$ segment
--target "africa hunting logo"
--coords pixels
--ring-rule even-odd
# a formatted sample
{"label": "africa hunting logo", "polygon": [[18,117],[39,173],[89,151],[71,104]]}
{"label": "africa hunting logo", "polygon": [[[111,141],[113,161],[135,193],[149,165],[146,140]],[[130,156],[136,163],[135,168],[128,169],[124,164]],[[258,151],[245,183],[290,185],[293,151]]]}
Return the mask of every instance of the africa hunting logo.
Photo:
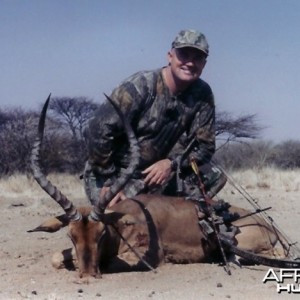
{"label": "africa hunting logo", "polygon": [[267,272],[263,279],[263,283],[272,282],[276,281],[277,285],[277,293],[285,293],[285,292],[289,294],[300,294],[300,286],[299,282],[300,276],[300,269],[279,269],[278,271],[274,271],[274,269],[270,268]]}

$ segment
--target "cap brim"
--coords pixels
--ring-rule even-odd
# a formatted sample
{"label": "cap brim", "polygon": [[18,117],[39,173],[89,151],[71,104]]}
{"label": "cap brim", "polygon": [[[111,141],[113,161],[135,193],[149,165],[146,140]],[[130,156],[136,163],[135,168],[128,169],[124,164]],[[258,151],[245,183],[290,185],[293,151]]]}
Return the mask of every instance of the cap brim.
{"label": "cap brim", "polygon": [[198,50],[202,52],[206,55],[208,56],[208,52],[200,47],[194,45],[186,44],[182,44],[180,45],[174,46],[175,49],[184,48],[193,48]]}

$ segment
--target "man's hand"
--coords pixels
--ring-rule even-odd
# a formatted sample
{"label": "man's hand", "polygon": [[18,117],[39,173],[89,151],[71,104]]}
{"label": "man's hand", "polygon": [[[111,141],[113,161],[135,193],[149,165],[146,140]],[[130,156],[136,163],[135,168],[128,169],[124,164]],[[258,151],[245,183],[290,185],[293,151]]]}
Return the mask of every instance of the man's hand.
{"label": "man's hand", "polygon": [[[121,191],[108,203],[107,207],[109,208],[113,206],[115,204],[121,201],[126,199],[126,198],[125,194]],[[104,186],[101,188],[100,195],[101,198],[104,197],[105,194],[109,191],[110,187],[106,186]]]}
{"label": "man's hand", "polygon": [[144,178],[144,183],[150,186],[155,184],[162,185],[166,183],[170,176],[171,172],[171,160],[167,159],[163,159],[153,164],[143,171],[142,170],[142,174],[146,175],[145,180]]}

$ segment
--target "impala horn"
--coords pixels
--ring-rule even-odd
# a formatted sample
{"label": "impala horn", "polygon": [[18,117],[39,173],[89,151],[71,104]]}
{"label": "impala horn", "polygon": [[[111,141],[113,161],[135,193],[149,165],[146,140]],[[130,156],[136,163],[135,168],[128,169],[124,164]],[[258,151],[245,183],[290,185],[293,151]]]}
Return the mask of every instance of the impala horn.
{"label": "impala horn", "polygon": [[52,197],[62,208],[65,212],[68,217],[71,221],[79,221],[82,217],[79,212],[70,200],[57,189],[47,178],[42,171],[40,165],[40,150],[43,139],[45,123],[46,114],[51,95],[50,93],[44,105],[40,116],[38,128],[38,133],[32,148],[31,157],[31,168],[35,179],[42,189]]}
{"label": "impala horn", "polygon": [[107,99],[112,105],[116,111],[120,118],[124,126],[127,136],[130,147],[130,162],[126,170],[123,172],[121,177],[113,184],[105,195],[97,201],[97,202],[90,214],[91,218],[96,221],[100,221],[105,209],[108,204],[119,191],[122,190],[131,177],[136,167],[139,163],[140,157],[140,151],[136,137],[131,126],[121,110],[118,104],[113,100],[105,94],[104,94]]}

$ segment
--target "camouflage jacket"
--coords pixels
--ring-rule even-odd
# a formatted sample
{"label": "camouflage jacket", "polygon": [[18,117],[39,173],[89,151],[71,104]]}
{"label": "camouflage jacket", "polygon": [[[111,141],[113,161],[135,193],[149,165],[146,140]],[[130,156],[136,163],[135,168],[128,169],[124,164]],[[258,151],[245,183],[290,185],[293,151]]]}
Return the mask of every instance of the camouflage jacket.
{"label": "camouflage jacket", "polygon": [[[200,164],[209,161],[215,150],[215,111],[213,94],[208,84],[200,79],[193,83],[187,90],[175,96],[170,95],[169,90],[163,81],[162,69],[151,71],[138,72],[124,81],[112,92],[111,96],[119,105],[122,111],[130,122],[133,128],[139,143],[141,151],[141,160],[138,169],[142,170],[157,161],[166,158],[174,159],[184,151],[189,143],[194,139],[194,143],[190,153]],[[93,165],[98,167],[98,171],[103,174],[108,170],[113,170],[126,167],[130,158],[127,140],[121,121],[112,107],[110,103],[105,103],[95,112],[95,116],[90,121],[85,131],[89,156],[89,162]]]}

